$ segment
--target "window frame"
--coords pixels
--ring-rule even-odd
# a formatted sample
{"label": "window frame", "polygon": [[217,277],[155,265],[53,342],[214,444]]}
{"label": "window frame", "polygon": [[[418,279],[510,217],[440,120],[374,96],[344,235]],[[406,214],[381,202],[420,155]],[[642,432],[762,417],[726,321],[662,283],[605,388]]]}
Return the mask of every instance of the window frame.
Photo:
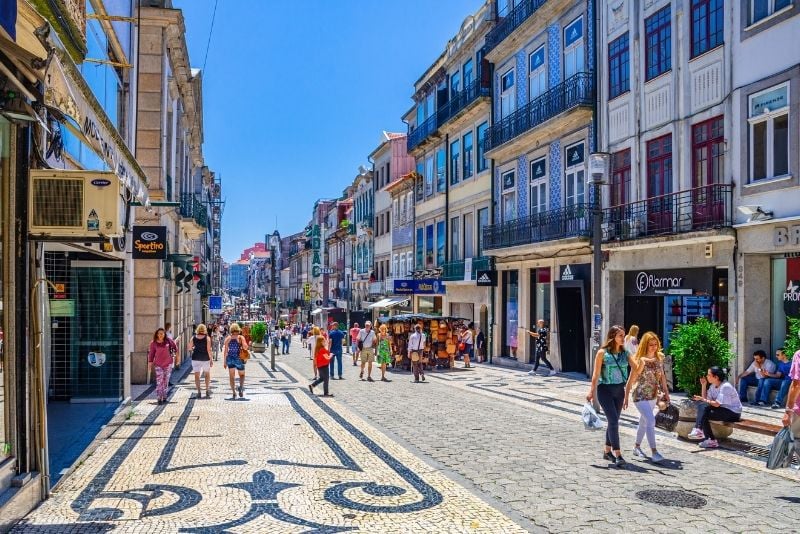
{"label": "window frame", "polygon": [[[791,88],[789,80],[749,95],[747,100],[748,144],[748,166],[749,178],[748,183],[757,183],[780,178],[791,175],[788,158],[792,130],[791,121]],[[787,120],[787,136],[786,140],[787,162],[787,173],[775,174],[775,120],[785,116]],[[764,112],[756,116],[750,116],[753,99],[759,96],[785,87],[787,105],[777,109]],[[765,176],[757,178],[754,175],[754,126],[766,122],[766,147],[767,145]]]}
{"label": "window frame", "polygon": [[461,216],[455,216],[450,218],[450,237],[449,241],[450,255],[450,261],[457,261],[462,259],[461,254],[460,241],[461,237],[460,234]]}
{"label": "window frame", "polygon": [[[528,91],[529,101],[532,101],[542,95],[547,91],[547,58],[545,46],[543,43],[528,55]],[[534,97],[533,94],[533,85],[534,77],[536,77],[543,81],[541,92]],[[543,58],[542,64],[536,68],[532,68],[533,57],[541,51],[542,52]]]}
{"label": "window frame", "polygon": [[[587,146],[586,141],[582,140],[564,147],[564,160],[566,165],[567,155],[570,149],[582,145],[583,147],[583,157],[582,161],[576,164],[569,166],[565,166],[564,173],[564,207],[578,206],[587,202],[586,173],[586,150]],[[576,186],[574,194],[569,196],[569,186],[571,182]],[[569,204],[570,198],[573,198],[573,203]]]}
{"label": "window frame", "polygon": [[478,125],[476,132],[477,132],[478,145],[477,152],[477,172],[479,173],[488,169],[488,160],[485,155],[485,140],[488,130],[488,120]]}
{"label": "window frame", "polygon": [[[625,32],[608,44],[608,66],[609,74],[608,79],[609,101],[626,93],[630,92],[630,49],[629,32]],[[617,84],[614,83],[614,73],[617,77]],[[624,49],[621,42],[625,38]]]}
{"label": "window frame", "polygon": [[630,195],[632,153],[631,148],[625,148],[612,154],[611,159],[611,178],[609,200],[609,207],[619,206],[628,204],[631,200]]}
{"label": "window frame", "polygon": [[[672,161],[674,150],[672,134],[670,133],[648,140],[646,144],[647,193],[648,198],[667,195],[673,193],[674,170],[673,161]],[[654,195],[653,192],[654,188],[653,173],[654,165],[658,166],[659,173],[662,176],[663,190]],[[651,155],[651,148],[660,144],[657,155]],[[663,150],[664,141],[669,139],[669,152]],[[663,179],[669,173],[669,181]],[[669,172],[665,172],[668,166]]]}
{"label": "window frame", "polygon": [[[472,130],[464,133],[461,139],[462,159],[462,180],[466,180],[470,178],[474,175],[473,159],[474,145],[474,136]],[[467,148],[467,139],[469,139],[469,148]]]}
{"label": "window frame", "polygon": [[[671,19],[671,4],[668,4],[645,19],[644,23],[645,29],[645,82],[650,81],[672,70],[671,66],[672,50]],[[651,59],[657,55],[657,61],[651,65]],[[664,47],[664,42],[668,42],[668,46]]]}
{"label": "window frame", "polygon": [[[513,114],[516,110],[516,100],[515,75],[515,71],[514,67],[510,67],[500,78],[500,120]],[[504,102],[509,102],[507,113],[504,110]],[[505,88],[505,82],[508,77],[511,80],[509,85]]]}
{"label": "window frame", "polygon": [[[564,48],[562,53],[564,63],[563,72],[565,80],[580,73],[585,72],[586,66],[586,52],[584,44],[586,39],[586,29],[583,20],[583,14],[564,26],[563,35]],[[580,62],[580,68],[573,73],[567,75],[567,60],[570,55],[576,52],[579,47],[581,49]],[[567,39],[566,35],[569,29],[579,23],[581,26],[581,36],[576,40],[568,45],[566,45]]]}
{"label": "window frame", "polygon": [[[529,214],[532,215],[547,212],[549,187],[549,177],[547,161],[547,156],[541,156],[530,161],[529,168]],[[540,162],[544,162],[545,168],[545,173],[543,176],[534,178],[533,173],[534,165]],[[534,189],[537,189],[537,199],[541,196],[539,190],[544,186],[544,199],[539,199],[535,211],[533,206]],[[543,210],[539,208],[543,206]]]}
{"label": "window frame", "polygon": [[[501,177],[500,181],[501,187],[501,204],[500,208],[502,222],[505,222],[516,219],[518,215],[518,209],[516,200],[517,194],[516,169],[512,169],[501,173]],[[509,218],[508,214],[506,211],[506,197],[513,197],[514,201],[513,204],[512,217]],[[514,180],[514,185],[508,188],[504,187],[505,176],[512,175]]]}
{"label": "window frame", "polygon": [[[435,152],[435,166],[436,182],[435,186],[437,192],[445,192],[447,185],[446,186],[447,179],[446,175],[447,169],[447,152],[446,147],[442,144]],[[441,161],[439,160],[441,155]]]}
{"label": "window frame", "polygon": [[756,25],[761,23],[785,11],[792,9],[794,5],[794,0],[789,0],[789,3],[777,9],[775,7],[776,0],[767,0],[769,6],[768,9],[768,13],[764,16],[756,20],[754,14],[755,0],[748,0],[748,27]]}
{"label": "window frame", "polygon": [[[692,125],[691,131],[692,155],[692,188],[724,183],[725,177],[724,154],[725,154],[724,115],[720,115]],[[698,151],[706,151],[704,161],[698,157]],[[702,177],[698,171],[701,161],[704,168]],[[699,142],[697,137],[701,133],[705,135]],[[701,178],[705,182],[700,184]],[[718,172],[714,173],[716,168]]]}
{"label": "window frame", "polygon": [[[691,52],[690,59],[693,59],[724,44],[724,0],[692,0],[691,7],[690,35],[691,45]],[[711,25],[712,15],[718,18],[719,25],[716,32],[711,33]],[[704,18],[704,22],[700,23],[698,19],[699,12],[705,8]],[[708,42],[704,47],[700,47],[698,44],[704,40]],[[697,30],[701,30],[705,38],[698,37]],[[711,11],[712,3],[715,7],[712,14]],[[712,40],[712,36],[715,36],[717,40]]]}
{"label": "window frame", "polygon": [[462,139],[458,138],[450,143],[449,150],[449,166],[450,176],[449,181],[451,186],[457,185],[460,181],[460,164],[461,152],[460,148],[461,140]]}

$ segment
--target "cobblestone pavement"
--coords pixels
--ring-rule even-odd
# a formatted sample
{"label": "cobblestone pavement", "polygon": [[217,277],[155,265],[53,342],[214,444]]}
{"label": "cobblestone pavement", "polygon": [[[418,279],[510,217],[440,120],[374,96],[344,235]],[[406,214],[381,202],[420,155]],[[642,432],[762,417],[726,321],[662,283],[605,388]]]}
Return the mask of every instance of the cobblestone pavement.
{"label": "cobblestone pavement", "polygon": [[369,425],[337,399],[323,399],[309,394],[304,376],[311,371],[296,342],[291,359],[299,369],[287,371],[283,361],[276,373],[268,370],[268,359],[257,355],[247,366],[247,381],[244,400],[230,400],[226,374],[219,362],[213,368],[214,385],[211,399],[193,399],[193,376],[183,381],[166,405],[157,405],[152,399],[139,403],[129,415],[113,421],[119,427],[72,474],[65,478],[52,496],[15,528],[14,532],[178,532],[209,533],[228,532],[323,533],[348,532],[524,532],[534,528],[523,519],[511,517],[460,484]]}

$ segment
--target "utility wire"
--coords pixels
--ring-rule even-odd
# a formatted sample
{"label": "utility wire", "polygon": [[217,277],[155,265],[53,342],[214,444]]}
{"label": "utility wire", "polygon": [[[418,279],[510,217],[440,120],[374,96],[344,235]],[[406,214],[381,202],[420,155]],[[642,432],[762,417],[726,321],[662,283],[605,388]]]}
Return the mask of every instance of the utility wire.
{"label": "utility wire", "polygon": [[210,44],[213,32],[214,25],[216,12],[217,8],[218,0],[215,0],[213,12],[212,17],[211,25],[208,38],[207,43],[203,65],[203,71],[205,75],[206,66]]}

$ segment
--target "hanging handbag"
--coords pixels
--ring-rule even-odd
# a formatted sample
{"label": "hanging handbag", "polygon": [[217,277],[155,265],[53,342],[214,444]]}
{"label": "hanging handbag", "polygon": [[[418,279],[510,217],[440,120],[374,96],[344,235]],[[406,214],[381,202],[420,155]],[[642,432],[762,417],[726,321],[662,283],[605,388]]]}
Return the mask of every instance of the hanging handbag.
{"label": "hanging handbag", "polygon": [[656,415],[656,421],[655,426],[669,432],[673,432],[679,421],[679,410],[674,404],[668,404],[665,409],[659,411]]}
{"label": "hanging handbag", "polygon": [[241,341],[243,341],[239,335],[240,339],[239,358],[241,361],[246,363],[250,358],[251,357],[251,353],[248,349],[244,347],[244,343]]}

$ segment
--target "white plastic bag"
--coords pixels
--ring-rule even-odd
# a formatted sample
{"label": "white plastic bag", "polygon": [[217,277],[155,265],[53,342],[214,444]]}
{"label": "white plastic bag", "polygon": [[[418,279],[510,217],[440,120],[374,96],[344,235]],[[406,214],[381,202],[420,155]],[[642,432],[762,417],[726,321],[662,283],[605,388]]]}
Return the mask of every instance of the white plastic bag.
{"label": "white plastic bag", "polygon": [[766,465],[768,469],[786,468],[791,466],[792,459],[795,448],[795,444],[793,435],[791,431],[788,427],[783,427],[776,435],[771,446]]}
{"label": "white plastic bag", "polygon": [[595,430],[602,429],[604,425],[602,421],[601,421],[593,407],[591,403],[587,403],[583,405],[582,418],[583,422],[586,430]]}

